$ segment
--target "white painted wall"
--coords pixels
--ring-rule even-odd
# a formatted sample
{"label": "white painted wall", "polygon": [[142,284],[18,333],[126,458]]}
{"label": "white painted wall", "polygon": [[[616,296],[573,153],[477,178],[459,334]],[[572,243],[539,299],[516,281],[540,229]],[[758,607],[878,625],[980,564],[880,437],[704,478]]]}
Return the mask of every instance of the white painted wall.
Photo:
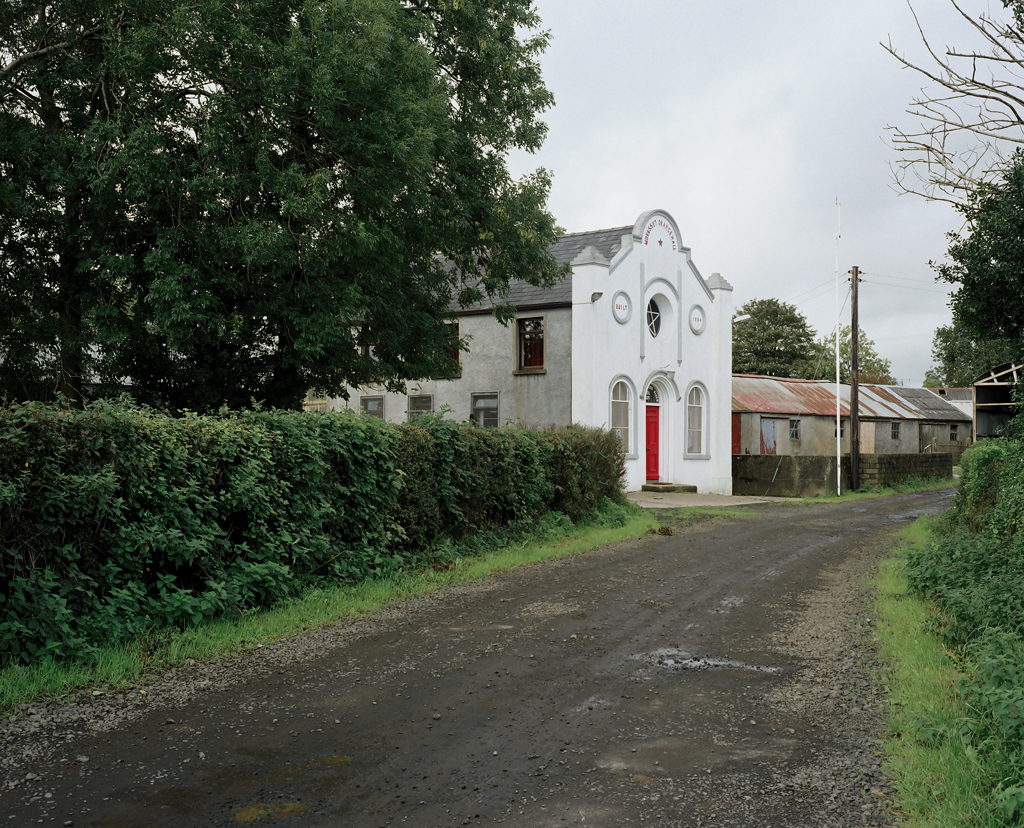
{"label": "white painted wall", "polygon": [[[594,248],[585,249],[573,264],[573,351],[572,420],[588,425],[611,425],[611,391],[617,380],[627,381],[631,394],[629,445],[627,449],[627,489],[636,491],[646,482],[645,399],[649,387],[654,384],[660,400],[660,480],[695,485],[702,492],[731,494],[731,340],[732,288],[717,275],[706,283],[691,262],[689,249],[680,245],[678,228],[669,214],[657,211],[641,215],[613,261],[608,261]],[[700,454],[687,453],[686,412],[687,393],[696,384],[704,394],[703,446]],[[647,305],[653,297],[662,313],[661,331],[652,337],[647,324]],[[700,315],[701,324],[690,325],[691,311]]]}

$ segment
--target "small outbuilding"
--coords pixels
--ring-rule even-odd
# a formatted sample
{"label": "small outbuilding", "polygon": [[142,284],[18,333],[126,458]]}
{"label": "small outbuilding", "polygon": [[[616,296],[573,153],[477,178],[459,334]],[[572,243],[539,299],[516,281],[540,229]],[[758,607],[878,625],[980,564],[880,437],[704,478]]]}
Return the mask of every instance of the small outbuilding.
{"label": "small outbuilding", "polygon": [[[732,453],[738,455],[836,455],[836,383],[747,375],[734,375],[732,402]],[[970,416],[928,389],[897,386],[861,385],[859,389],[860,454],[879,454],[951,453],[955,463],[973,439],[973,424]],[[849,453],[850,386],[840,385],[841,453]]]}
{"label": "small outbuilding", "polygon": [[990,370],[977,379],[973,384],[974,421],[975,433],[978,439],[1000,436],[1006,426],[1016,413],[1016,407],[1012,398],[1012,387],[1024,378],[1024,365],[1017,363],[1007,363]]}

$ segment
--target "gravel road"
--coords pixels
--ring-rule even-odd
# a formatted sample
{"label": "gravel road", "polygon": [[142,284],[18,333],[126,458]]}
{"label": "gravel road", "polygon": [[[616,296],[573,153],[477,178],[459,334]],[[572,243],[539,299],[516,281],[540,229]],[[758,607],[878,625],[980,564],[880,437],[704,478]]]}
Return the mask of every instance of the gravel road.
{"label": "gravel road", "polygon": [[951,489],[835,504],[776,504],[742,508],[742,517],[693,523],[680,509],[657,513],[676,533],[625,542],[398,604],[381,613],[275,643],[215,664],[193,664],[123,694],[80,697],[67,704],[26,707],[0,725],[0,825],[50,824],[104,828],[232,825],[241,822],[303,826],[469,825],[552,826],[841,826],[900,824],[879,759],[887,671],[875,656],[866,579],[902,524],[948,506]]}

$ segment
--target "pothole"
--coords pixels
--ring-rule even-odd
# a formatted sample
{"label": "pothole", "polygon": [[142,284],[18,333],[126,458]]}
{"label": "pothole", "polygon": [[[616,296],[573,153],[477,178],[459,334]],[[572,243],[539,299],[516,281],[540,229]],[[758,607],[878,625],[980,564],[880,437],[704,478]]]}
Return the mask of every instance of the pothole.
{"label": "pothole", "polygon": [[650,652],[630,655],[628,659],[641,661],[655,668],[681,671],[723,669],[734,669],[771,674],[778,674],[786,671],[783,667],[768,665],[755,665],[733,659],[713,656],[698,656],[677,648],[661,648]]}

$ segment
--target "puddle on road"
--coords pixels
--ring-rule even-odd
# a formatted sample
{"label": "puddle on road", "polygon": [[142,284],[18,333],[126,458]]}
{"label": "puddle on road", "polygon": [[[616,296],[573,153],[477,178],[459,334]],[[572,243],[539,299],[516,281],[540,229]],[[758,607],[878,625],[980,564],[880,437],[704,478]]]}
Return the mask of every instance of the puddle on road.
{"label": "puddle on road", "polygon": [[252,822],[263,821],[267,819],[278,819],[296,814],[308,809],[306,805],[296,802],[286,802],[277,804],[256,803],[233,810],[231,821],[240,822]]}
{"label": "puddle on road", "polygon": [[642,661],[654,668],[683,671],[719,669],[737,669],[772,674],[784,673],[784,667],[755,665],[732,659],[709,656],[698,656],[676,648],[661,648],[651,652],[631,655],[628,659]]}

